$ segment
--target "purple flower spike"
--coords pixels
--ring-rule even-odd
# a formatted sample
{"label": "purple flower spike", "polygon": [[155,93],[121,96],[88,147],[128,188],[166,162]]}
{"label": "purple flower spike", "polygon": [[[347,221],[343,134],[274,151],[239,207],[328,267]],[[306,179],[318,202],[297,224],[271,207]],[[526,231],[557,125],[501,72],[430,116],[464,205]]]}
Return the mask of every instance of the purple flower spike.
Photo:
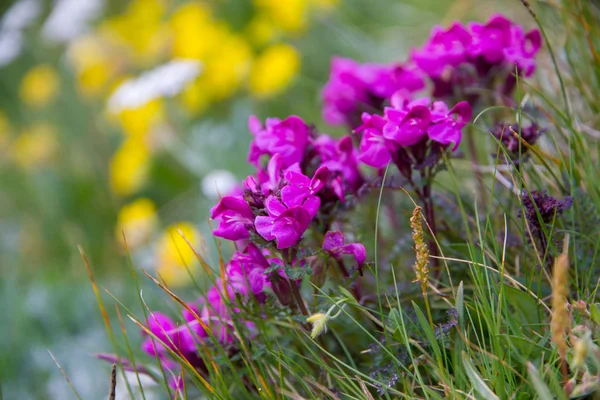
{"label": "purple flower spike", "polygon": [[267,119],[265,128],[262,127],[259,120],[253,115],[249,120],[249,128],[254,137],[248,156],[248,161],[260,167],[260,157],[265,154],[272,155],[280,153],[286,167],[302,161],[305,149],[308,143],[309,129],[302,119],[296,116],[291,116],[283,120],[272,118]]}
{"label": "purple flower spike", "polygon": [[322,248],[333,257],[340,260],[343,254],[351,254],[354,258],[359,268],[363,265],[366,259],[366,251],[363,245],[359,243],[345,244],[345,241],[343,233],[336,231],[330,231],[326,233]]}
{"label": "purple flower spike", "polygon": [[292,247],[297,244],[308,227],[311,220],[309,212],[303,207],[296,206],[288,209],[277,216],[257,216],[255,223],[257,232],[265,239],[270,241],[275,240],[278,249],[284,249]]}
{"label": "purple flower spike", "polygon": [[211,218],[220,220],[219,227],[213,231],[213,235],[230,240],[240,240],[249,238],[249,229],[253,224],[254,216],[252,211],[242,196],[224,196],[216,206],[211,209]]}

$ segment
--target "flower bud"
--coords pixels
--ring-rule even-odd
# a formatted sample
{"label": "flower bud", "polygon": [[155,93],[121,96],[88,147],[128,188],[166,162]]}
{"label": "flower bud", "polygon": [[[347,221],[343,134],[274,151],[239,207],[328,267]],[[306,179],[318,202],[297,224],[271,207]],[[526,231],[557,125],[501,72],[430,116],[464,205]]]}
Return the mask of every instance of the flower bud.
{"label": "flower bud", "polygon": [[281,276],[276,272],[274,272],[267,278],[271,283],[272,289],[279,301],[283,306],[287,306],[291,304],[292,300],[292,294],[290,285],[289,281],[285,278]]}
{"label": "flower bud", "polygon": [[324,283],[326,279],[326,273],[328,264],[326,259],[324,257],[316,255],[317,256],[312,256],[307,259],[309,267],[311,268],[313,272],[310,278],[310,282],[316,286],[321,287]]}

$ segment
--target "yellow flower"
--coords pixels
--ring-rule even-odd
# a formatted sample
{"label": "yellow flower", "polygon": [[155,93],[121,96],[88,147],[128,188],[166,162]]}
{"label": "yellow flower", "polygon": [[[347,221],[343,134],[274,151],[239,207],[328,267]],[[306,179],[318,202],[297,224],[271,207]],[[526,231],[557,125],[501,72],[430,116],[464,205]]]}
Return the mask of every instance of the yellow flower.
{"label": "yellow flower", "polygon": [[311,0],[311,3],[317,8],[328,10],[331,9],[337,5],[338,5],[339,1],[340,0]]}
{"label": "yellow flower", "polygon": [[58,149],[58,142],[56,134],[51,125],[44,122],[39,122],[29,127],[20,134],[13,144],[13,156],[16,164],[24,168],[29,168],[38,167],[47,164],[55,155]]}
{"label": "yellow flower", "polygon": [[186,241],[182,238],[181,233],[190,243],[196,252],[200,253],[203,240],[200,234],[190,222],[178,222],[168,227],[159,240],[157,249],[158,273],[166,282],[169,285],[180,286],[186,283],[190,280],[189,273],[194,271],[198,267],[194,253]]}
{"label": "yellow flower", "polygon": [[250,45],[239,35],[230,34],[220,45],[218,52],[209,60],[206,61],[205,71],[200,78],[204,84],[204,90],[207,90],[213,100],[222,100],[232,95],[241,85],[246,79],[252,59],[252,51]]}
{"label": "yellow flower", "polygon": [[117,195],[126,196],[133,194],[142,188],[148,180],[151,163],[151,159],[149,150],[146,144],[143,140],[135,138],[128,138],[121,146],[113,156],[110,163],[110,182],[111,188]]}
{"label": "yellow flower", "polygon": [[101,25],[100,32],[110,38],[116,43],[124,46],[134,51],[134,56],[143,64],[153,61],[165,49],[169,39],[169,35],[166,29],[162,24],[165,8],[163,2],[159,0],[132,0],[123,14],[110,18]]}
{"label": "yellow flower", "polygon": [[270,19],[264,12],[260,12],[255,15],[246,28],[247,35],[256,45],[261,46],[266,44],[271,41],[274,37],[276,33],[276,28],[274,23]]}
{"label": "yellow flower", "polygon": [[257,9],[266,13],[274,24],[280,29],[285,32],[294,34],[303,31],[306,27],[306,19],[308,4],[308,0],[288,0],[284,1],[278,0],[254,0],[254,4]]}
{"label": "yellow flower", "polygon": [[140,198],[122,207],[118,215],[115,232],[116,240],[124,246],[123,235],[124,233],[129,248],[134,248],[144,243],[155,230],[158,223],[157,212],[155,204],[149,198]]}
{"label": "yellow flower", "polygon": [[72,43],[69,49],[69,60],[75,70],[79,88],[84,95],[91,96],[95,96],[101,94],[116,73],[118,63],[117,59],[113,59],[115,53],[97,36],[83,36]]}
{"label": "yellow flower", "polygon": [[277,44],[269,47],[258,57],[253,66],[250,77],[250,91],[255,95],[259,97],[267,97],[275,94],[279,92],[289,85],[293,78],[298,73],[300,62],[300,56],[296,49],[286,44]]}
{"label": "yellow flower", "polygon": [[59,82],[58,76],[54,69],[50,66],[45,64],[41,64],[30,69],[26,74],[21,82],[20,89],[20,97],[25,104],[38,107],[46,105],[53,100],[58,92]]}
{"label": "yellow flower", "polygon": [[126,135],[131,138],[141,139],[147,135],[151,130],[155,126],[162,121],[164,114],[162,101],[159,98],[134,109],[125,109],[119,113],[119,118],[123,130]]}
{"label": "yellow flower", "polygon": [[187,3],[178,8],[173,14],[170,21],[170,25],[173,32],[173,45],[172,52],[174,57],[179,58],[188,58],[204,60],[220,46],[222,37],[226,34],[227,30],[225,24],[214,22],[210,8],[203,4],[199,3]]}

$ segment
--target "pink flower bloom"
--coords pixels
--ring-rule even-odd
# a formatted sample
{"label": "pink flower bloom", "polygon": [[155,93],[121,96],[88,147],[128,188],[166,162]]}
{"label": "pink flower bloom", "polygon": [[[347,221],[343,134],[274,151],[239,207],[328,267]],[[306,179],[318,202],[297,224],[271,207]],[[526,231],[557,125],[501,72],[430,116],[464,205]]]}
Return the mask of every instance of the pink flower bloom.
{"label": "pink flower bloom", "polygon": [[239,293],[245,296],[251,294],[258,295],[262,293],[265,286],[270,286],[264,272],[269,267],[269,263],[259,249],[251,242],[243,252],[235,252],[227,268],[227,274],[228,286],[231,289],[230,294]]}
{"label": "pink flower bloom", "polygon": [[513,65],[518,67],[519,73],[526,77],[531,76],[536,70],[535,56],[542,46],[542,37],[539,30],[534,29],[525,34],[520,26],[514,25],[511,31],[512,37],[510,46],[504,49],[504,54],[507,61],[511,66]]}
{"label": "pink flower bloom", "polygon": [[422,69],[426,74],[432,77],[440,77],[448,67],[454,68],[462,63],[467,61],[467,52],[471,43],[472,38],[471,34],[462,24],[455,22],[451,27],[446,30],[440,27],[434,28],[428,42],[420,49],[412,51],[411,57],[418,67]]}
{"label": "pink flower bloom", "polygon": [[[153,336],[146,339],[142,344],[142,350],[153,356],[158,355],[162,358],[169,356],[168,348],[188,359],[194,359],[197,344],[196,340],[189,327],[184,325],[178,327],[170,318],[163,314],[158,312],[153,312],[148,317],[148,328]],[[144,336],[147,333],[143,332]]]}
{"label": "pink flower bloom", "polygon": [[321,165],[328,168],[333,178],[330,181],[330,186],[340,200],[344,202],[344,195],[346,191],[355,192],[361,186],[364,181],[358,166],[358,152],[354,145],[350,136],[343,137],[337,141],[326,135],[322,135],[312,143],[317,153]]}
{"label": "pink flower bloom", "polygon": [[326,233],[322,248],[333,257],[340,260],[343,254],[349,254],[353,256],[359,267],[364,264],[366,257],[366,251],[363,245],[359,243],[344,244],[345,241],[343,233],[336,231],[330,231]]}
{"label": "pink flower bloom", "polygon": [[312,180],[300,173],[293,171],[286,171],[285,178],[288,184],[281,189],[281,198],[283,203],[288,207],[299,206],[303,206],[308,209],[312,219],[316,213],[320,204],[319,198],[314,195],[326,185],[330,175],[328,167],[320,167],[315,173]]}
{"label": "pink flower bloom", "polygon": [[322,92],[322,97],[324,102],[323,117],[325,121],[333,125],[338,125],[346,123],[352,124],[361,111],[375,111],[381,106],[383,100],[399,90],[409,93],[420,90],[424,87],[424,82],[419,71],[412,66],[369,64],[360,64],[353,60],[344,58],[334,57],[331,64],[330,77]]}
{"label": "pink flower bloom", "polygon": [[[403,172],[410,173],[410,166],[404,162],[408,161],[405,148],[411,148],[417,164],[423,161],[427,144],[426,138],[445,146],[453,145],[453,150],[457,149],[462,137],[462,130],[471,118],[471,106],[466,102],[458,102],[450,111],[443,101],[437,101],[430,105],[429,99],[425,98],[410,102],[400,96],[392,96],[392,107],[386,107],[383,116],[364,114],[363,118],[364,124],[356,130],[362,131],[363,135],[360,146],[359,160],[366,164],[379,169],[385,167],[392,159]],[[401,168],[399,163],[408,168]]]}
{"label": "pink flower bloom", "polygon": [[383,129],[383,137],[390,140],[401,146],[411,146],[416,144],[422,140],[426,135],[431,121],[431,114],[429,108],[424,105],[416,103],[409,103],[402,109],[397,109],[389,107],[385,109],[385,117],[387,121]]}
{"label": "pink flower bloom", "polygon": [[272,200],[271,206],[267,205],[268,216],[260,216],[256,217],[255,225],[258,233],[265,239],[269,241],[275,240],[278,249],[284,249],[295,246],[297,244],[308,227],[312,218],[306,208],[299,206],[292,207],[283,211],[281,207],[275,206],[276,202]]}
{"label": "pink flower bloom", "polygon": [[221,199],[219,203],[211,209],[211,218],[219,220],[219,225],[217,229],[213,230],[213,235],[235,241],[249,238],[249,229],[253,227],[254,216],[252,211],[242,196],[226,196]]}
{"label": "pink flower bloom", "polygon": [[389,149],[389,145],[383,136],[383,129],[387,122],[384,118],[378,115],[371,115],[367,113],[363,113],[362,118],[363,124],[354,130],[358,133],[362,132],[361,142],[359,148],[360,153],[358,157],[358,160],[368,165],[378,169],[384,168],[391,160]]}
{"label": "pink flower bloom", "polygon": [[449,111],[446,104],[440,101],[433,102],[432,113],[432,123],[427,132],[430,139],[445,146],[453,144],[453,151],[457,149],[460,143],[462,136],[462,130],[466,124],[470,121],[472,114],[471,106],[467,102],[463,101],[458,103]]}
{"label": "pink flower bloom", "polygon": [[472,39],[469,51],[470,56],[474,58],[482,56],[488,64],[497,64],[504,61],[504,49],[508,47],[511,43],[512,36],[511,29],[513,23],[502,15],[495,15],[486,24],[476,23],[469,23],[472,34]]}
{"label": "pink flower bloom", "polygon": [[303,158],[305,149],[308,143],[309,133],[309,128],[298,116],[291,116],[283,120],[275,118],[268,118],[264,129],[256,116],[251,116],[249,120],[249,129],[254,136],[248,156],[248,161],[259,167],[260,165],[260,157],[265,154],[273,156],[278,153],[281,154],[284,166],[289,166],[295,163],[300,163]]}

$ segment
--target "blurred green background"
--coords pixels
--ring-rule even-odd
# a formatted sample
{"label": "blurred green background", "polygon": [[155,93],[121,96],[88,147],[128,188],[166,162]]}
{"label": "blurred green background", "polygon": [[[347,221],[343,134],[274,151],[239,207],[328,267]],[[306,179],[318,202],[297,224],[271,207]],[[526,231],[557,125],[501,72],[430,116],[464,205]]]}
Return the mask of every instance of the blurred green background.
{"label": "blurred green background", "polygon": [[[482,20],[499,11],[529,26],[531,22],[519,1],[439,0],[260,0],[181,1],[137,0],[130,2],[106,0],[24,0],[0,5],[0,382],[3,399],[64,399],[74,397],[47,350],[51,351],[84,399],[107,398],[110,365],[93,357],[94,352],[113,352],[77,245],[83,246],[98,282],[130,307],[139,307],[120,232],[125,230],[136,270],[158,271],[186,299],[195,296],[171,236],[179,227],[209,261],[217,258],[206,217],[216,198],[252,171],[244,161],[251,137],[245,126],[249,115],[284,117],[293,113],[331,133],[343,132],[326,126],[321,121],[319,91],[328,78],[330,56],[339,55],[363,61],[387,62],[405,60],[411,47],[424,43],[432,26],[458,20]],[[149,78],[147,72],[178,59],[192,60],[197,70],[184,81],[165,86],[166,78]],[[166,298],[146,278],[139,278],[149,308],[165,309]],[[129,93],[128,100],[115,109],[108,106],[112,95],[128,81],[142,94]],[[112,299],[102,292],[118,340],[122,339]],[[124,321],[137,350],[137,328]],[[184,251],[183,258],[193,263],[192,256]]]}

